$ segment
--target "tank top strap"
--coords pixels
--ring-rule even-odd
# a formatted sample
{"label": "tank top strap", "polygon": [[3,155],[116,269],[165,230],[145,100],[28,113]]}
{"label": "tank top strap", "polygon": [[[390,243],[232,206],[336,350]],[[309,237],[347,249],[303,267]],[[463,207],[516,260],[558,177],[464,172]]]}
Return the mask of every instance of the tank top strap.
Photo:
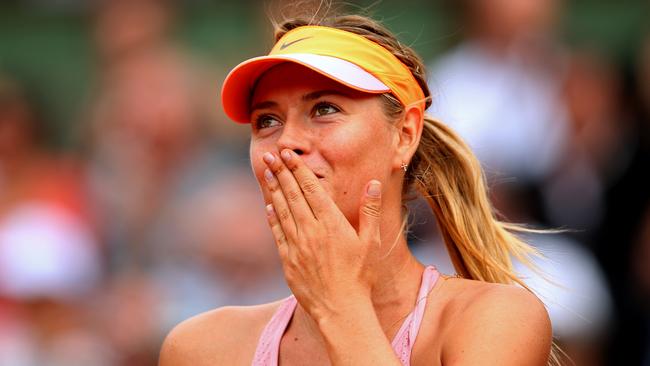
{"label": "tank top strap", "polygon": [[283,301],[269,322],[264,329],[259,339],[253,361],[252,366],[278,366],[279,346],[283,335],[291,319],[297,305],[297,301],[293,295],[291,295]]}
{"label": "tank top strap", "polygon": [[428,266],[424,272],[422,282],[413,314],[413,323],[410,332],[410,339],[415,340],[418,334],[423,317],[427,301],[427,297],[435,285],[439,276],[438,272],[434,266]]}
{"label": "tank top strap", "polygon": [[423,273],[420,287],[414,309],[407,317],[392,342],[393,349],[403,365],[410,365],[410,358],[412,350],[420,328],[426,306],[428,295],[433,288],[439,277],[439,273],[434,266],[427,266]]}

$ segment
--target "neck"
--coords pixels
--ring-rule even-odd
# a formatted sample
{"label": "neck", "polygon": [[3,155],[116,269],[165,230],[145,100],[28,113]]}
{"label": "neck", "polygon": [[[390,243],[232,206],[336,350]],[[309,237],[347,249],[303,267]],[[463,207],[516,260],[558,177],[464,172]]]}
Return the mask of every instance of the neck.
{"label": "neck", "polygon": [[[374,309],[385,332],[390,333],[392,324],[397,320],[397,328],[401,323],[401,319],[411,312],[415,303],[420,285],[424,266],[413,256],[408,247],[405,234],[405,217],[403,212],[402,191],[401,185],[394,184],[389,186],[393,190],[386,192],[381,206],[383,211],[380,236],[382,240],[381,246],[377,251],[377,258],[375,266],[382,269],[377,272],[377,282],[373,284],[371,296]],[[401,182],[404,178],[400,175],[397,179]]]}

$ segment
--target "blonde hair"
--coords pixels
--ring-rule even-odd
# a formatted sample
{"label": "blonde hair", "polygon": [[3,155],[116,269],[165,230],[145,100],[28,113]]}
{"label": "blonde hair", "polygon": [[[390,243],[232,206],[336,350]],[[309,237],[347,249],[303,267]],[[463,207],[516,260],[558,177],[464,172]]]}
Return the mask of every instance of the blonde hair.
{"label": "blonde hair", "polygon": [[[464,278],[495,283],[511,284],[516,283],[531,291],[514,271],[511,258],[515,258],[522,263],[536,270],[529,257],[539,255],[537,250],[519,238],[515,233],[539,231],[499,220],[495,211],[489,200],[486,181],[479,161],[465,142],[447,125],[425,114],[423,130],[418,148],[410,163],[406,173],[403,192],[405,197],[414,190],[425,198],[436,217],[439,229],[455,269]],[[425,95],[427,109],[431,104],[431,96],[427,83],[425,68],[421,58],[409,47],[404,45],[382,25],[368,17],[356,15],[327,16],[316,20],[316,16],[292,18],[281,23],[274,23],[276,43],[286,32],[301,26],[315,24],[341,29],[361,35],[387,49],[409,68]],[[389,119],[396,120],[403,115],[405,108],[392,94],[382,94],[384,110]],[[555,344],[548,365],[560,365]]]}

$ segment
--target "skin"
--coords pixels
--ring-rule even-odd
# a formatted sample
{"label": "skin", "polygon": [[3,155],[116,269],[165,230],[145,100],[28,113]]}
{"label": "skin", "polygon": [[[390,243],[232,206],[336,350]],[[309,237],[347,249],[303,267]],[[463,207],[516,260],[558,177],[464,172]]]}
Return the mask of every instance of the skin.
{"label": "skin", "polygon": [[[268,221],[276,240],[287,282],[299,304],[280,344],[280,364],[303,365],[307,359],[310,365],[401,365],[390,345],[403,319],[413,308],[424,267],[409,252],[402,230],[401,194],[403,177],[402,162],[409,162],[417,148],[422,128],[422,113],[416,108],[408,110],[400,121],[390,122],[384,116],[380,97],[353,91],[304,67],[292,64],[281,64],[262,75],[252,99],[251,162],[267,203]],[[441,276],[429,296],[422,324],[411,358],[411,365],[546,365],[551,339],[550,323],[544,306],[535,296],[520,288]],[[227,307],[197,316],[179,325],[167,336],[161,352],[160,365],[250,365],[260,333],[280,304],[276,302],[254,307]]]}

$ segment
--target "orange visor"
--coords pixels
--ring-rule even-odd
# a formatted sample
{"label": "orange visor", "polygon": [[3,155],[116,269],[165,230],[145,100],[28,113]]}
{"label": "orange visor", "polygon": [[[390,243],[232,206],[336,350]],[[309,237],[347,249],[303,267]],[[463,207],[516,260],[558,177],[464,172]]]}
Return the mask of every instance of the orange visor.
{"label": "orange visor", "polygon": [[269,55],[253,58],[241,63],[230,72],[223,83],[221,96],[224,110],[228,117],[239,123],[250,123],[250,101],[255,83],[261,75],[275,65],[286,62],[293,62],[309,68],[348,87],[364,92],[380,94],[391,93],[406,107],[417,106],[424,114],[425,104],[424,93],[410,71],[396,56],[380,45],[354,33],[324,26],[302,26],[287,32],[274,46]]}

